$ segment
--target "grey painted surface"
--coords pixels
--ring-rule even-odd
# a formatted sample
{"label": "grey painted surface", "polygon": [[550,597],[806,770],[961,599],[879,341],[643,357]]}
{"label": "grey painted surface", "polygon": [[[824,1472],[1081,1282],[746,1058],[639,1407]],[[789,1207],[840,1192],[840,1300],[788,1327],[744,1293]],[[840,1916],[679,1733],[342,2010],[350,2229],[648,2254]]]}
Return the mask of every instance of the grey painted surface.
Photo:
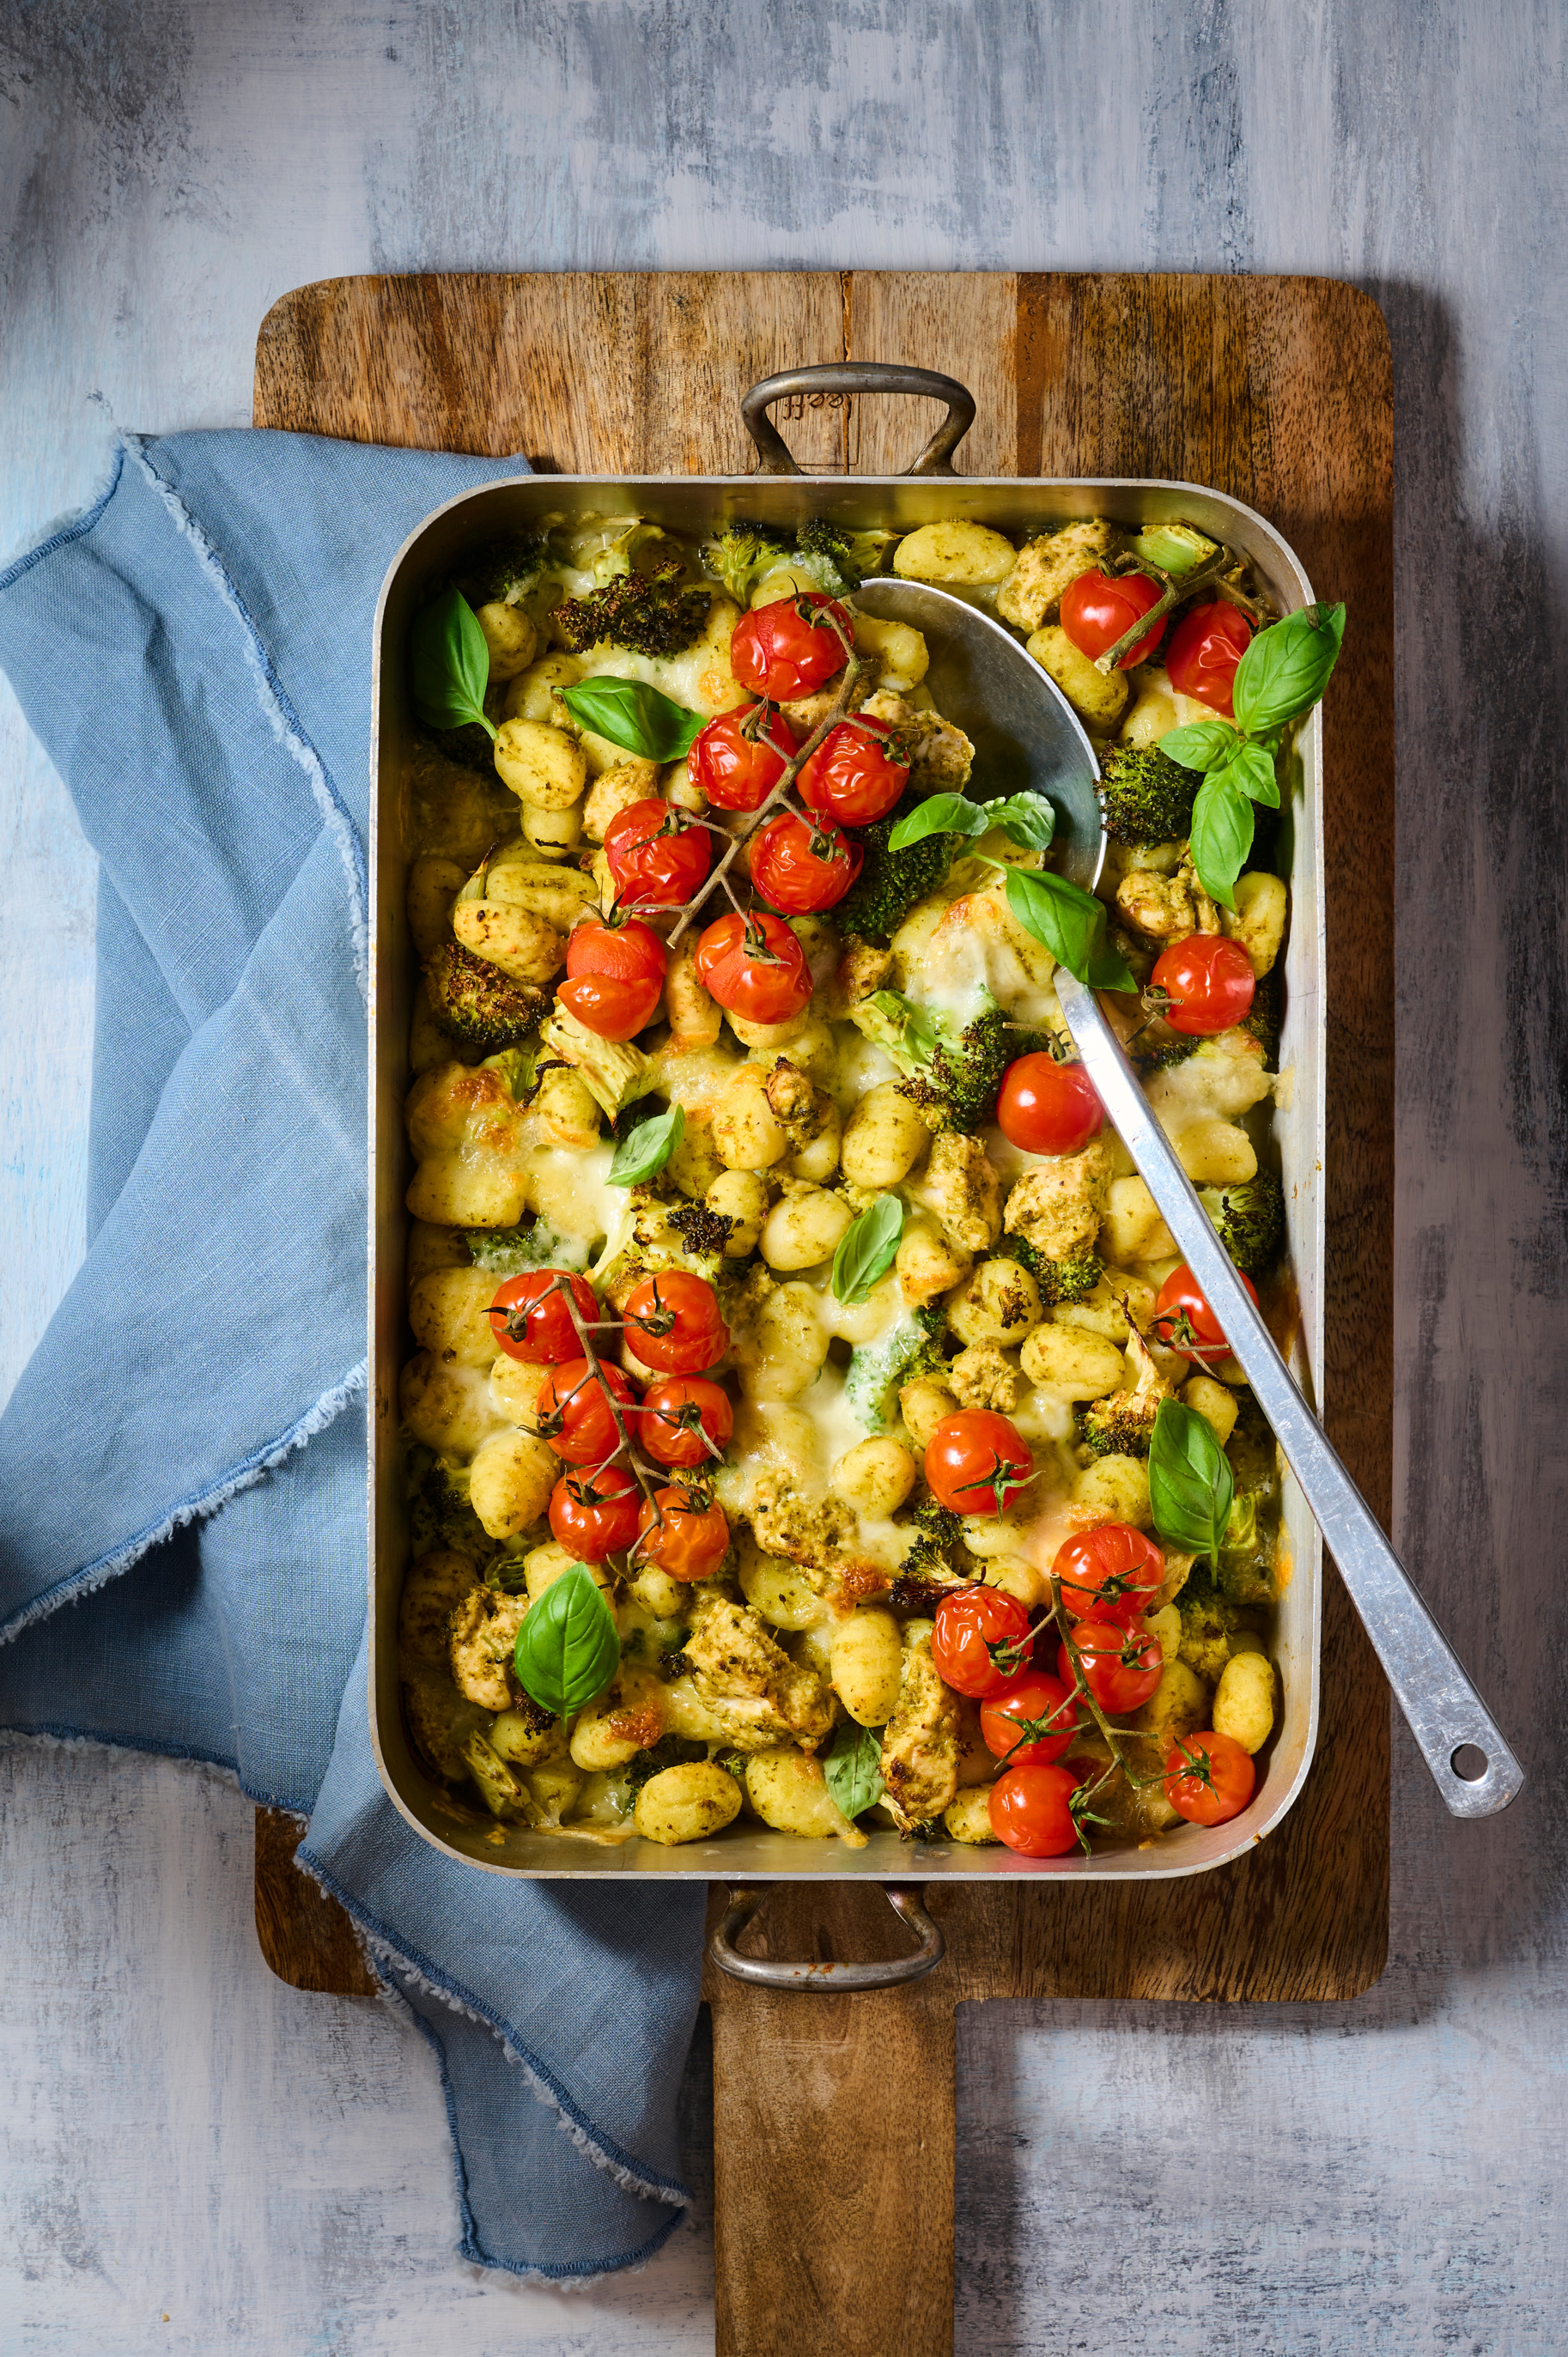
{"label": "grey painted surface", "polygon": [[[1562,2347],[1568,2267],[1552,2205],[1564,2128],[1561,1540],[1565,1395],[1563,577],[1568,534],[1563,11],[1552,5],[1375,0],[1286,7],[943,5],[933,0],[349,8],[191,0],[0,11],[0,540],[8,545],[89,489],[108,412],[138,427],[244,422],[256,323],[290,285],[366,268],[823,265],[1293,269],[1359,279],[1384,303],[1394,341],[1399,445],[1400,1009],[1398,1537],[1534,1772],[1526,1798],[1495,1826],[1452,1827],[1397,1735],[1391,1966],[1357,2004],[1312,2009],[988,2006],[961,2018],[959,2348],[972,2351],[1471,2352],[1541,2357]],[[0,2346],[34,2352],[493,2351],[689,2352],[711,2346],[711,2270],[700,2218],[647,2275],[568,2298],[462,2266],[436,2088],[423,2047],[372,2008],[299,1996],[271,1983],[250,1934],[247,1809],[217,1781],[163,1764],[53,1754],[0,1762],[0,2017],[7,2147],[0,2184]],[[7,1389],[81,1252],[93,881],[62,793],[0,694],[0,1395]]]}

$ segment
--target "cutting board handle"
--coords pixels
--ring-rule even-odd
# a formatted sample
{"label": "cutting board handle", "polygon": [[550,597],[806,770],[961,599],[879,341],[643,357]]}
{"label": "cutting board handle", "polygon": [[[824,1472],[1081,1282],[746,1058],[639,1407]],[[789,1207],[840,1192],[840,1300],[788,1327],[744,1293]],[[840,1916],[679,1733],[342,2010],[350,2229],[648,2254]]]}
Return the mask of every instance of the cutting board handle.
{"label": "cutting board handle", "polygon": [[742,1955],[734,1944],[757,1908],[763,1893],[755,1889],[732,1889],[727,1910],[713,1932],[708,1951],[714,1964],[734,1978],[773,1988],[838,1995],[894,1986],[921,1978],[940,1964],[946,1949],[942,1932],[925,1909],[923,1889],[918,1886],[884,1885],[884,1895],[898,1917],[918,1934],[919,1945],[912,1954],[883,1961],[854,1963],[824,1962],[800,1963]]}
{"label": "cutting board handle", "polygon": [[940,372],[909,366],[865,361],[814,365],[769,376],[754,384],[741,401],[743,420],[759,455],[761,473],[798,475],[802,471],[766,411],[774,401],[792,397],[810,402],[824,393],[851,395],[868,393],[927,396],[946,403],[948,414],[907,472],[909,476],[953,476],[952,454],[972,424],[976,407],[973,397],[959,381]]}

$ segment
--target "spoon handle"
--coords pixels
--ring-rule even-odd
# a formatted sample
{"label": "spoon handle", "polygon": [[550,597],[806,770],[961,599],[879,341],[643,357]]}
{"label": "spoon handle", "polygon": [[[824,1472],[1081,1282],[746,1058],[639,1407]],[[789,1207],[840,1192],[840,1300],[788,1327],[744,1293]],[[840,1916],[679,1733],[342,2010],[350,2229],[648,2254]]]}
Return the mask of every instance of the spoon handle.
{"label": "spoon handle", "polygon": [[[1248,1379],[1328,1546],[1445,1804],[1455,1817],[1481,1817],[1502,1811],[1522,1789],[1523,1771],[1442,1631],[1297,1389],[1262,1319],[1240,1284],[1092,991],[1060,969],[1056,981],[1062,1014],[1108,1117],[1122,1137]],[[1454,1757],[1466,1746],[1484,1755],[1485,1767],[1469,1778],[1456,1771]]]}

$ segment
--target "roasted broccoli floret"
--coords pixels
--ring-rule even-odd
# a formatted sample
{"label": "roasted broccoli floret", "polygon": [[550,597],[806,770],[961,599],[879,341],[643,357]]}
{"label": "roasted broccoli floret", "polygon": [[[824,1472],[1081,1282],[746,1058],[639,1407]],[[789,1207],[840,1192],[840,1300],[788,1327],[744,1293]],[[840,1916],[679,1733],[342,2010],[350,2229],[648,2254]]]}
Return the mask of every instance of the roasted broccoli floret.
{"label": "roasted broccoli floret", "polygon": [[446,1548],[468,1556],[480,1568],[499,1553],[498,1542],[489,1536],[469,1502],[469,1469],[466,1465],[437,1456],[423,1447],[410,1447],[406,1460],[411,1547],[413,1557]]}
{"label": "roasted broccoli floret", "polygon": [[1208,1566],[1196,1566],[1175,1600],[1182,1626],[1177,1647],[1180,1658],[1210,1684],[1217,1681],[1230,1656],[1230,1636],[1240,1622],[1236,1603],[1218,1589]]}
{"label": "roasted broccoli floret", "polygon": [[1079,1415],[1079,1437],[1095,1456],[1147,1457],[1160,1402],[1170,1394],[1168,1387],[1136,1327],[1131,1329],[1127,1350],[1138,1371],[1136,1382],[1083,1407]]}
{"label": "roasted broccoli floret", "polygon": [[816,518],[804,523],[799,532],[795,569],[809,572],[822,588],[832,595],[841,596],[856,590],[867,576],[882,570],[887,549],[899,535],[883,531],[856,532]]}
{"label": "roasted broccoli floret", "polygon": [[496,601],[521,606],[538,588],[548,561],[547,535],[542,532],[511,533],[485,544],[467,559],[456,583],[472,607]]}
{"label": "roasted broccoli floret", "polygon": [[1199,1189],[1199,1199],[1233,1264],[1243,1275],[1255,1275],[1269,1266],[1279,1254],[1283,1232],[1283,1195],[1279,1178],[1262,1169],[1252,1180],[1227,1188]]}
{"label": "roasted broccoli floret", "polygon": [[715,539],[703,545],[702,557],[730,597],[742,607],[746,607],[756,584],[768,573],[789,564],[794,553],[792,544],[768,527],[736,522],[726,525]]}
{"label": "roasted broccoli floret", "polygon": [[892,1593],[892,1601],[917,1609],[924,1599],[908,1593],[900,1598],[899,1588],[933,1587],[939,1591],[953,1579],[951,1551],[962,1534],[960,1516],[929,1496],[916,1510],[914,1516],[917,1533],[902,1562]]}
{"label": "roasted broccoli floret", "polygon": [[963,837],[933,834],[897,852],[888,850],[888,838],[899,820],[919,806],[922,797],[907,791],[894,809],[884,818],[854,832],[864,851],[864,864],[858,877],[833,910],[833,922],[842,933],[885,944],[891,937],[912,905],[941,887]]}
{"label": "roasted broccoli floret", "polygon": [[518,1043],[538,1025],[550,1003],[547,994],[517,982],[455,941],[441,944],[424,963],[424,980],[435,1021],[446,1034],[468,1048],[490,1054]]}
{"label": "roasted broccoli floret", "polygon": [[853,1353],[844,1379],[844,1402],[868,1434],[885,1431],[897,1412],[897,1389],[925,1372],[945,1372],[946,1361],[925,1325],[912,1315],[902,1318],[876,1341],[858,1346]]}
{"label": "roasted broccoli floret", "polygon": [[622,1771],[633,1792],[639,1792],[654,1776],[671,1767],[705,1760],[707,1756],[706,1743],[668,1733],[660,1738],[655,1744],[636,1753]]}
{"label": "roasted broccoli floret", "polygon": [[587,1267],[591,1251],[587,1240],[562,1233],[542,1215],[529,1224],[510,1229],[465,1232],[472,1265],[504,1278],[532,1268],[546,1267],[582,1271]]}
{"label": "roasted broccoli floret", "polygon": [[899,1092],[916,1105],[933,1129],[975,1134],[992,1120],[1003,1075],[1015,1059],[1047,1047],[1049,1035],[1013,1024],[1002,1007],[993,1005],[965,1026],[955,1043],[939,1032],[937,1042],[919,1070],[899,1083]]}
{"label": "roasted broccoli floret", "polygon": [[1278,1587],[1277,1542],[1279,1484],[1278,1451],[1272,1433],[1250,1391],[1238,1394],[1240,1415],[1225,1449],[1234,1480],[1234,1495],[1215,1576],[1219,1591],[1239,1608],[1256,1607],[1274,1601]]}
{"label": "roasted broccoli floret", "polygon": [[690,1252],[704,1256],[721,1256],[736,1223],[734,1218],[710,1211],[704,1204],[687,1203],[671,1210],[668,1214],[669,1223],[679,1233]]}
{"label": "roasted broccoli floret", "polygon": [[554,623],[566,647],[577,653],[606,641],[650,657],[668,657],[687,650],[703,635],[712,605],[711,594],[705,587],[681,587],[682,561],[672,556],[658,561],[649,572],[628,571],[584,597],[564,599],[554,612]]}
{"label": "roasted broccoli floret", "polygon": [[1201,775],[1183,768],[1155,746],[1138,747],[1116,743],[1103,753],[1099,792],[1105,831],[1113,842],[1140,845],[1182,840],[1190,834],[1193,807]]}
{"label": "roasted broccoli floret", "polygon": [[996,1249],[1015,1258],[1035,1276],[1044,1305],[1048,1308],[1062,1303],[1077,1303],[1088,1297],[1099,1284],[1103,1274],[1102,1265],[1096,1254],[1088,1249],[1054,1261],[1039,1252],[1024,1237],[1015,1233],[1003,1236]]}

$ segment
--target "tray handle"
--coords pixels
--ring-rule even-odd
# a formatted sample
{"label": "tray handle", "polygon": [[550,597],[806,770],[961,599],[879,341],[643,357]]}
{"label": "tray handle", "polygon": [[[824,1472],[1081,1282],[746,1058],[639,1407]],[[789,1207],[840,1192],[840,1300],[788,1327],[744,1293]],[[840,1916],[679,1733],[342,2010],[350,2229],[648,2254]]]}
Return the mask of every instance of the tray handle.
{"label": "tray handle", "polygon": [[708,1950],[714,1964],[732,1977],[766,1987],[840,1995],[896,1986],[924,1977],[941,1962],[946,1949],[942,1932],[925,1909],[921,1886],[884,1885],[884,1893],[894,1910],[918,1935],[920,1944],[913,1954],[876,1963],[793,1963],[745,1956],[733,1945],[759,1905],[763,1893],[752,1889],[731,1889],[729,1906],[712,1935]]}
{"label": "tray handle", "polygon": [[939,372],[903,365],[865,361],[820,364],[781,372],[758,382],[745,395],[741,404],[744,422],[759,455],[761,473],[798,476],[802,472],[779,431],[766,414],[769,404],[781,398],[824,393],[854,394],[872,393],[925,395],[946,403],[948,414],[907,471],[909,476],[952,477],[951,455],[975,418],[975,400],[959,381]]}

